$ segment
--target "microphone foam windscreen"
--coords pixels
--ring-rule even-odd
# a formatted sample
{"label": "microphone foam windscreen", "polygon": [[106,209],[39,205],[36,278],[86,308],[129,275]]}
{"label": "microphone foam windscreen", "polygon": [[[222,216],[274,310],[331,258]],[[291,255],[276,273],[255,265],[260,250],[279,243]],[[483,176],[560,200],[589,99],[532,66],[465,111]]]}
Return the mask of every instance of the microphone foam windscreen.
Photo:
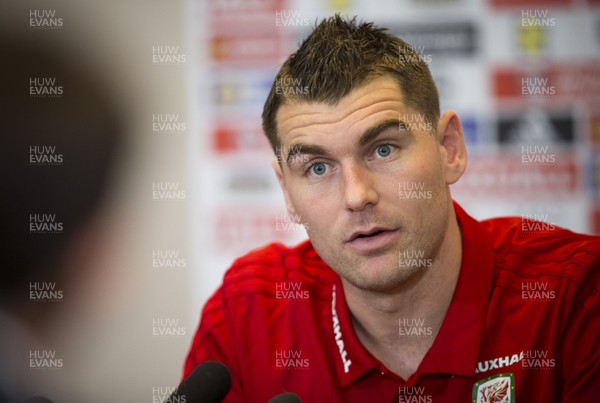
{"label": "microphone foam windscreen", "polygon": [[232,382],[230,372],[226,366],[221,363],[214,361],[207,361],[198,366],[180,385],[174,395],[184,397],[187,403],[219,403],[225,398],[231,387]]}
{"label": "microphone foam windscreen", "polygon": [[298,395],[289,392],[287,393],[283,393],[278,395],[271,399],[268,403],[301,403],[301,400]]}

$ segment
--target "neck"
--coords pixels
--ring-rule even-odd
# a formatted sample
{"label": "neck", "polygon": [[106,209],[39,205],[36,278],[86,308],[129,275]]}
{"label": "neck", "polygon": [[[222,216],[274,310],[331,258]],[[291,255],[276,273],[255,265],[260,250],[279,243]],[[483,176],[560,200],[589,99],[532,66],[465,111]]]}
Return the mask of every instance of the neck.
{"label": "neck", "polygon": [[[461,234],[456,217],[452,209],[446,233],[438,254],[433,259],[431,267],[415,273],[392,291],[382,292],[358,289],[342,279],[346,299],[353,318],[353,322],[357,335],[366,348],[383,361],[378,355],[384,356],[393,351],[399,351],[405,347],[417,346],[421,350],[428,350],[440,328],[455,290],[460,270],[462,255]],[[425,332],[426,337],[410,337],[411,332]]]}

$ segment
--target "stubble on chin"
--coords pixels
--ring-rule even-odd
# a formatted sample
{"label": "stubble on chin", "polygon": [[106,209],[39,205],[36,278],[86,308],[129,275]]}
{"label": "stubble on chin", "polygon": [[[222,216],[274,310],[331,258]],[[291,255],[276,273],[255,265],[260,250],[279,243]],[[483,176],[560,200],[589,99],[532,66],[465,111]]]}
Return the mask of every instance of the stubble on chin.
{"label": "stubble on chin", "polygon": [[419,270],[411,268],[400,268],[398,261],[398,253],[395,249],[388,251],[377,259],[377,256],[363,256],[351,254],[350,252],[338,252],[330,250],[319,251],[319,249],[316,245],[315,248],[323,260],[346,282],[358,289],[366,291],[383,292],[395,289],[415,276],[419,274]]}

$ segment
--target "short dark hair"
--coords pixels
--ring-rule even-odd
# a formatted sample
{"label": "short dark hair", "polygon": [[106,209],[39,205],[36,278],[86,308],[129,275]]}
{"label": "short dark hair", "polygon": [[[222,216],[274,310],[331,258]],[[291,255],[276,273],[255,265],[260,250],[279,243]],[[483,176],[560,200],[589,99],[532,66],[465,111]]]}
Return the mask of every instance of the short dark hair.
{"label": "short dark hair", "polygon": [[[357,23],[355,17],[348,21],[337,14],[320,22],[295,52],[284,62],[275,79],[264,106],[262,116],[263,130],[276,154],[280,141],[277,134],[276,114],[280,106],[289,100],[310,102],[315,101],[334,105],[353,90],[363,86],[376,77],[389,75],[396,79],[408,106],[423,114],[425,119],[435,127],[440,116],[438,92],[428,67],[418,51],[398,37],[387,33],[385,28],[376,27],[373,23]],[[298,84],[302,90],[298,92]]]}

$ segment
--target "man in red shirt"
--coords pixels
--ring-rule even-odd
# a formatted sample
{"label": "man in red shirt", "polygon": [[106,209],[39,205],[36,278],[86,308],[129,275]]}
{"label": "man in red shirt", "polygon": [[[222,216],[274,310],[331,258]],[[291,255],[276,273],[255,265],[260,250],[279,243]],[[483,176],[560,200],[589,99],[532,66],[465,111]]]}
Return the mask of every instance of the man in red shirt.
{"label": "man in red shirt", "polygon": [[437,90],[426,65],[412,47],[371,24],[360,24],[335,16],[321,22],[280,69],[263,110],[263,126],[277,157],[273,167],[284,193],[290,217],[305,225],[310,240],[290,249],[275,243],[238,259],[224,277],[224,283],[207,302],[185,366],[185,376],[205,360],[221,361],[230,369],[234,383],[225,402],[265,402],[282,392],[294,392],[305,402],[550,402],[556,401],[589,402],[600,400],[600,238],[580,235],[538,222],[512,218],[476,222],[451,200],[449,186],[462,176],[468,161],[459,117],[451,110],[440,116]]}

